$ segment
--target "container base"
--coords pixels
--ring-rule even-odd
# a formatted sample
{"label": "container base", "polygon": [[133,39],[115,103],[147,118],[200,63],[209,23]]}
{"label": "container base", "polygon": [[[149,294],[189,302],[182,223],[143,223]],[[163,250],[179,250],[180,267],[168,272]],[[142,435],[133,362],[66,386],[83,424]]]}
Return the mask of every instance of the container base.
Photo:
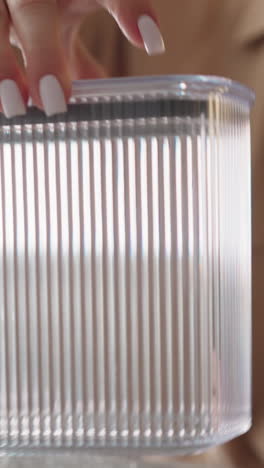
{"label": "container base", "polygon": [[120,456],[131,457],[135,458],[143,456],[159,455],[182,456],[193,455],[206,451],[212,447],[223,444],[247,432],[251,426],[251,419],[236,427],[233,426],[232,431],[228,430],[228,426],[224,427],[216,433],[204,435],[203,437],[163,440],[158,441],[156,440],[151,441],[139,440],[134,443],[117,440],[114,442],[109,440],[88,442],[78,446],[75,444],[62,446],[64,445],[57,446],[51,443],[16,443],[9,441],[0,440],[0,456],[11,456],[68,455],[81,456],[89,454],[91,456]]}

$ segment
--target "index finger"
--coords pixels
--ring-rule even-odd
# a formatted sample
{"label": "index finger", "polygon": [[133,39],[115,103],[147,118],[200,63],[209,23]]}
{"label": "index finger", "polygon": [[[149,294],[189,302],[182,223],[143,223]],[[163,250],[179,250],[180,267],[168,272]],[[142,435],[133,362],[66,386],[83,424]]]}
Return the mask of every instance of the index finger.
{"label": "index finger", "polygon": [[139,47],[144,47],[149,55],[154,55],[162,53],[165,51],[165,47],[163,39],[155,12],[149,0],[98,0],[98,3],[110,12],[110,13],[115,19],[123,32],[130,42]]}
{"label": "index finger", "polygon": [[26,68],[28,79],[30,93],[36,105],[43,108],[48,116],[49,115],[66,111],[66,101],[70,94],[70,78],[67,73],[67,62],[61,42],[59,16],[56,0],[6,0],[10,13],[12,22],[22,47],[26,61]]}

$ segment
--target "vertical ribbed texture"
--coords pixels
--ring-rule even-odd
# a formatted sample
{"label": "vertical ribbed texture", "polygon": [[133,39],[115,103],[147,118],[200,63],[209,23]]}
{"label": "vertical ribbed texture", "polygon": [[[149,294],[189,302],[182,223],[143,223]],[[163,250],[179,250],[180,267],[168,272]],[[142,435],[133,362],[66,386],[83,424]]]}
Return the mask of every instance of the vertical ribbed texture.
{"label": "vertical ribbed texture", "polygon": [[238,103],[212,97],[209,102],[207,115],[119,121],[42,124],[2,127],[0,132],[0,446],[153,446],[172,446],[186,450],[219,442],[246,430],[250,422],[250,311],[251,285],[250,262],[250,151],[248,110]]}

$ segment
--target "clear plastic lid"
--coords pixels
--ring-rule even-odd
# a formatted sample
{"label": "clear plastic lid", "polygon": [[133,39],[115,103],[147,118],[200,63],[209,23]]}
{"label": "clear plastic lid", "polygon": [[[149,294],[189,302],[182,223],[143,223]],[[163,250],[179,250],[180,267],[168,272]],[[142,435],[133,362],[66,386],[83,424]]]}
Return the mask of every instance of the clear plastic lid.
{"label": "clear plastic lid", "polygon": [[169,93],[179,97],[195,100],[206,99],[212,93],[239,99],[252,106],[254,100],[254,93],[247,87],[237,82],[221,77],[197,75],[170,75],[166,76],[158,76],[126,78],[119,78],[96,80],[87,80],[75,81],[72,88],[73,92],[73,97],[78,98],[84,97],[88,98],[96,96],[101,97],[123,96],[133,95]]}

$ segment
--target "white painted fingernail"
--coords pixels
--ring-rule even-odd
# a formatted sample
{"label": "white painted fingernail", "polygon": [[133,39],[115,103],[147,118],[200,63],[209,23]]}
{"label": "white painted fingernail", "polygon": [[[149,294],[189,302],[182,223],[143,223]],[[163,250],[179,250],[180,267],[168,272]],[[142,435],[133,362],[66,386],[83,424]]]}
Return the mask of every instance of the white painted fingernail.
{"label": "white painted fingernail", "polygon": [[55,76],[51,75],[46,75],[41,79],[39,84],[40,94],[44,110],[47,116],[51,116],[57,114],[63,113],[67,111],[67,106],[63,90],[59,82]]}
{"label": "white painted fingernail", "polygon": [[161,33],[157,25],[152,18],[146,15],[142,15],[138,21],[138,27],[146,50],[149,55],[155,55],[163,53],[165,49],[164,41]]}
{"label": "white painted fingernail", "polygon": [[24,115],[26,112],[26,107],[21,93],[16,82],[10,79],[4,79],[0,84],[0,92],[1,102],[4,114],[7,118],[11,118],[15,116]]}

